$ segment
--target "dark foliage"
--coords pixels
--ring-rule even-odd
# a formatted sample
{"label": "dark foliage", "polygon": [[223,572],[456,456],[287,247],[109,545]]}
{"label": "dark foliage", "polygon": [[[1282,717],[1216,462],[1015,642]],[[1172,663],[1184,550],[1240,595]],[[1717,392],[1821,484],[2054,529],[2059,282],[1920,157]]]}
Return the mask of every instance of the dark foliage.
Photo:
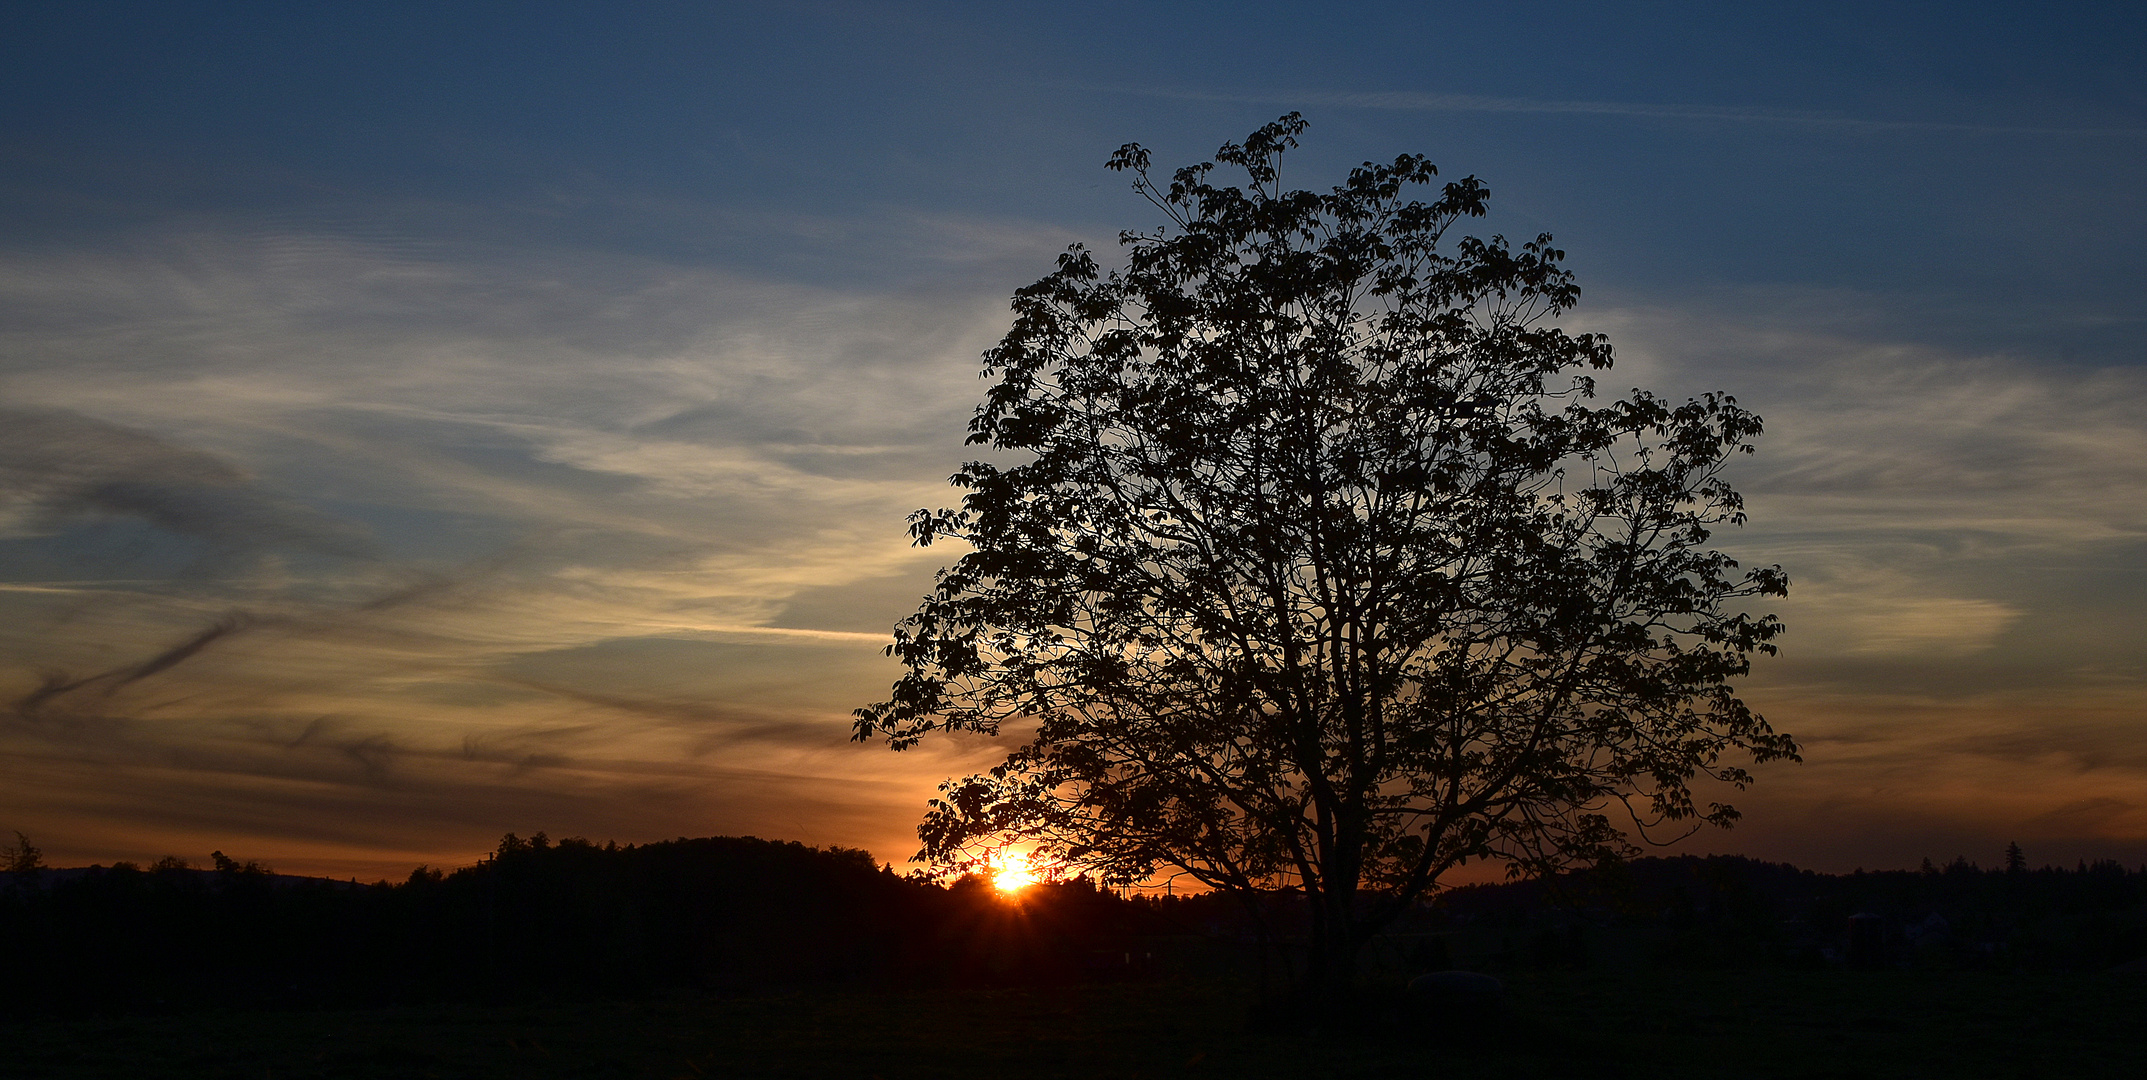
{"label": "dark foliage", "polygon": [[1734,856],[1641,859],[1539,881],[1453,890],[1411,927],[1449,940],[1451,949],[1484,966],[1834,967],[1848,963],[1850,917],[1875,917],[1881,938],[1878,966],[1957,969],[2098,971],[2147,957],[2147,867],[2129,870],[2112,860],[2028,871],[2016,848],[2005,866],[1984,870],[1960,857],[1944,867],[1831,875]]}
{"label": "dark foliage", "polygon": [[18,876],[0,889],[0,1007],[68,1011],[134,1011],[222,1005],[301,1005],[639,995],[675,987],[742,991],[827,983],[1054,980],[1093,974],[1093,954],[1142,931],[1140,907],[1082,883],[1035,887],[1011,903],[974,880],[950,888],[897,876],[862,851],[742,838],[687,839],[625,847],[509,835],[485,861],[447,874],[421,867],[398,885],[283,877],[217,853],[214,870],[200,870],[172,857],[147,870],[130,865]]}
{"label": "dark foliage", "polygon": [[[276,1007],[634,998],[680,990],[752,995],[824,986],[934,987],[1057,984],[1171,975],[1281,988],[1305,958],[1302,940],[1270,938],[1258,929],[1301,916],[1301,893],[1125,899],[1083,881],[1034,886],[1012,901],[971,876],[946,887],[877,868],[865,852],[743,838],[681,839],[635,847],[548,840],[508,836],[490,858],[449,874],[421,868],[396,885],[286,877],[218,854],[209,870],[170,857],[153,866],[30,871],[0,878],[0,1008],[13,1013],[163,1012],[212,1007]],[[2147,872],[2106,861],[2069,868],[1981,869],[1963,859],[1921,870],[1828,875],[1737,857],[1645,859],[1534,881],[1453,889],[1414,909],[1372,944],[1375,972],[1391,980],[1451,967],[1496,971],[1845,969],[1849,916],[1876,915],[1883,931],[1878,967],[1949,971],[2102,971],[2147,957]]]}

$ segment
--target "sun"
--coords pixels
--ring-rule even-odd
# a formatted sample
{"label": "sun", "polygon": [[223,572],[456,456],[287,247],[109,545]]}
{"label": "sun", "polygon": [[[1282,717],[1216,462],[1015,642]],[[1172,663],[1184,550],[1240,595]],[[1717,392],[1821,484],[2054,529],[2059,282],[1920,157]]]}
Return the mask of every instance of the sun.
{"label": "sun", "polygon": [[992,883],[994,888],[1002,894],[1013,895],[1032,885],[1036,884],[1040,879],[1032,863],[1027,859],[1019,859],[1009,856],[1002,856],[994,860],[992,870]]}

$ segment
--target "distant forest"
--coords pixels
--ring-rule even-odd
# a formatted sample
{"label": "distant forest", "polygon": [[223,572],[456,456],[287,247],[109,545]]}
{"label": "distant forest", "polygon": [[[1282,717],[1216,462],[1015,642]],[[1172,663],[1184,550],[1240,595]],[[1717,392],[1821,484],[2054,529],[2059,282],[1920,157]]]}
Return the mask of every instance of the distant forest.
{"label": "distant forest", "polygon": [[[421,867],[402,882],[368,884],[286,876],[217,854],[205,869],[171,857],[154,864],[59,870],[21,865],[0,875],[0,1008],[67,1013],[635,996],[684,990],[741,993],[835,984],[904,985],[1017,983],[1192,976],[1284,977],[1294,962],[1295,903],[1286,895],[1120,896],[1083,881],[1034,886],[1009,899],[974,877],[947,886],[897,874],[862,851],[747,838],[703,838],[624,846],[551,840],[510,834],[480,863],[446,873]],[[2010,867],[1983,870],[1964,860],[1914,871],[1828,875],[1737,857],[1648,858],[1548,879],[1447,890],[1369,946],[1372,975],[1393,979],[1454,966],[1493,971],[1538,967],[1936,966],[2018,970],[2101,970],[2147,958],[2147,871],[2107,862],[2030,870],[2015,848]]]}

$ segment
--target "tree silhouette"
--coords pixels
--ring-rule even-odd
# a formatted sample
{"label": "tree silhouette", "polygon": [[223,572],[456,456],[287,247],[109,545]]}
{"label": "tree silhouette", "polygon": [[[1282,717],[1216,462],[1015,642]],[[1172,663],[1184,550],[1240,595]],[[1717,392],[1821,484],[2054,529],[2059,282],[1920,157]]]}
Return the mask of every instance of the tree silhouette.
{"label": "tree silhouette", "polygon": [[0,870],[16,874],[32,874],[43,867],[42,851],[31,843],[30,839],[20,831],[16,831],[16,844],[0,847]]}
{"label": "tree silhouette", "polygon": [[[1360,167],[1328,194],[1284,189],[1279,162],[1306,124],[1294,113],[1161,182],[1132,143],[1110,159],[1169,224],[1123,235],[1124,266],[1109,270],[1077,244],[1046,278],[1015,293],[1013,329],[984,357],[993,385],[969,428],[996,459],[961,466],[962,506],[910,518],[919,545],[954,539],[970,546],[896,633],[889,651],[908,668],[886,701],[858,710],[854,735],[907,748],[932,731],[1032,732],[999,767],[943,786],[921,826],[922,858],[973,869],[1011,841],[1116,884],[1181,874],[1225,891],[1295,890],[1304,896],[1315,985],[1345,984],[1366,938],[1468,859],[1500,859],[1524,873],[1634,850],[1625,825],[1732,823],[1730,805],[1696,801],[1690,785],[1704,775],[1740,788],[1751,778],[1731,757],[1796,758],[1796,746],[1738,700],[1730,684],[1782,629],[1740,602],[1787,591],[1779,566],[1747,572],[1707,545],[1714,526],[1742,522],[1741,500],[1719,473],[1760,431],[1759,419],[1718,393],[1676,405],[1645,392],[1596,408],[1588,370],[1611,366],[1608,342],[1549,325],[1579,294],[1548,234],[1513,249],[1502,237],[1447,239],[1459,219],[1483,214],[1489,190],[1473,177],[1446,184],[1429,203],[1409,196],[1437,175],[1420,155]],[[1246,173],[1243,188],[1210,183],[1217,161]]]}

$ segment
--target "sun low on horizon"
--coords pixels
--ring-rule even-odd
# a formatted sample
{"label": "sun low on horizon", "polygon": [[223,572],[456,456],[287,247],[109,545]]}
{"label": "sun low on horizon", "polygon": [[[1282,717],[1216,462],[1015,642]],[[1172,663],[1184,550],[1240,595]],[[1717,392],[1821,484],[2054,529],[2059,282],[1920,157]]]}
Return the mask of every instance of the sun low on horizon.
{"label": "sun low on horizon", "polygon": [[1030,887],[1041,882],[1043,878],[1032,856],[1003,853],[991,859],[989,874],[993,889],[1005,897],[1018,896]]}

